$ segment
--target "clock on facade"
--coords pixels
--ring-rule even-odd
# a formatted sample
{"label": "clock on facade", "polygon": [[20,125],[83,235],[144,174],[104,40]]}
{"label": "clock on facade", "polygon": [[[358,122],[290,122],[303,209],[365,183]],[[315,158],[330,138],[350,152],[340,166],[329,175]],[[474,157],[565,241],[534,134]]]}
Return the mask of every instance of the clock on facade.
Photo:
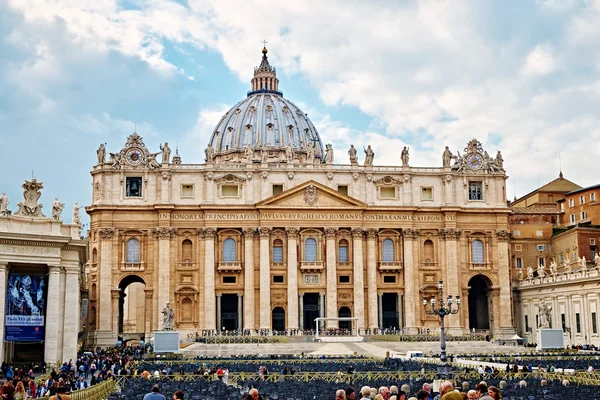
{"label": "clock on facade", "polygon": [[475,170],[480,169],[483,165],[483,158],[477,153],[472,153],[467,156],[467,163],[470,168]]}
{"label": "clock on facade", "polygon": [[141,150],[137,148],[131,148],[131,149],[127,151],[126,156],[128,163],[132,165],[136,165],[140,164],[143,159],[143,154]]}

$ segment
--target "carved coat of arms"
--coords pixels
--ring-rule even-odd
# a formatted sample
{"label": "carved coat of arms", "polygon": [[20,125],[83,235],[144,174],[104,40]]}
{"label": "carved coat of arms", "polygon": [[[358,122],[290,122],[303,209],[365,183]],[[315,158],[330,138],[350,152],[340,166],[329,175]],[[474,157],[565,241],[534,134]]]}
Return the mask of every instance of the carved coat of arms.
{"label": "carved coat of arms", "polygon": [[311,206],[316,204],[318,200],[318,191],[315,185],[308,185],[305,189],[304,195],[304,199],[306,204]]}

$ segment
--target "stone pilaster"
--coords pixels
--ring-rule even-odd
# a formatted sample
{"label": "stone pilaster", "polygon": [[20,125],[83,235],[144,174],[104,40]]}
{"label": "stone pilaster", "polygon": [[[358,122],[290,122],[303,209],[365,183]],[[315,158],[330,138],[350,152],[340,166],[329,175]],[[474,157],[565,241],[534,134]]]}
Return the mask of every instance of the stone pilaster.
{"label": "stone pilaster", "polygon": [[500,306],[500,328],[502,336],[508,336],[515,333],[512,321],[512,307],[508,307],[511,303],[511,288],[510,275],[509,252],[509,247],[510,232],[507,230],[497,230],[496,235],[498,246],[498,275],[500,290],[499,296]]}
{"label": "stone pilaster", "polygon": [[383,325],[383,306],[382,301],[383,297],[383,293],[377,293],[378,299],[378,325],[380,329],[384,329],[385,328]]}
{"label": "stone pilaster", "polygon": [[110,292],[112,285],[112,258],[113,238],[116,230],[109,228],[103,228],[98,231],[101,241],[100,267],[99,286],[98,284],[99,292],[98,301],[99,305],[97,321],[98,330],[110,332],[112,319],[111,318],[111,296]]}
{"label": "stone pilaster", "polygon": [[244,231],[245,248],[244,261],[244,312],[243,329],[255,329],[255,314],[254,316],[255,306],[254,259],[254,238],[256,234],[256,228],[245,228]]}
{"label": "stone pilaster", "polygon": [[62,355],[62,360],[67,361],[71,359],[75,361],[77,354],[77,349],[80,315],[80,300],[79,281],[79,270],[77,265],[66,269],[65,284],[66,287],[65,294],[63,334]]}
{"label": "stone pilaster", "polygon": [[221,331],[222,325],[222,316],[221,311],[222,299],[222,295],[217,293],[216,298],[216,327],[218,331]]}
{"label": "stone pilaster", "polygon": [[243,307],[243,295],[239,294],[237,295],[238,305],[238,329],[242,329],[243,323],[243,311],[242,313]]}
{"label": "stone pilaster", "polygon": [[[328,318],[337,317],[337,285],[336,262],[336,238],[337,228],[325,228],[326,248],[326,267],[327,283],[326,306],[326,315]],[[339,327],[337,321],[333,320],[326,320],[326,327],[331,329]]]}
{"label": "stone pilaster", "polygon": [[[57,265],[49,265],[48,288],[46,312],[45,341],[45,351],[44,360],[49,364],[56,364],[62,361],[59,357],[58,345],[59,329],[59,315],[60,311],[59,307],[60,283],[60,270],[61,266]],[[110,313],[106,317],[110,324]],[[110,330],[110,325],[107,330]],[[108,300],[110,301],[110,295]]]}
{"label": "stone pilaster", "polygon": [[6,303],[7,275],[8,263],[4,262],[0,262],[0,359],[4,361],[4,354],[5,323]]}
{"label": "stone pilaster", "polygon": [[118,328],[119,320],[119,304],[121,293],[121,289],[112,289],[111,292],[111,305],[112,311],[111,315],[112,325],[112,331],[115,335],[119,333],[119,326]]}
{"label": "stone pilaster", "polygon": [[[319,293],[319,317],[325,317],[325,293],[321,293],[323,292]],[[323,322],[320,322],[320,329],[324,328],[323,327]]]}
{"label": "stone pilaster", "polygon": [[403,296],[402,294],[398,294],[397,300],[398,320],[398,328],[401,329],[403,328]]}
{"label": "stone pilaster", "polygon": [[298,312],[299,316],[298,321],[299,329],[304,329],[304,323],[303,304],[303,294],[299,294],[298,297]]}
{"label": "stone pilaster", "polygon": [[264,227],[259,229],[260,239],[260,329],[271,329],[271,298],[270,283],[271,279],[270,266],[270,236],[272,229]]}
{"label": "stone pilaster", "polygon": [[415,297],[418,295],[416,283],[416,275],[414,261],[414,250],[413,245],[419,234],[418,229],[406,229],[403,231],[404,241],[404,261],[405,259],[404,272],[405,300],[405,316],[407,328],[412,329],[417,328],[416,316],[420,314],[416,304],[420,305],[422,303]]}
{"label": "stone pilaster", "polygon": [[157,321],[160,321],[162,317],[162,309],[170,302],[171,286],[170,261],[170,241],[175,233],[175,229],[168,227],[160,227],[153,230],[153,237],[158,240],[158,247],[159,251],[158,258],[158,278],[157,299],[158,303],[157,312]]}
{"label": "stone pilaster", "polygon": [[357,325],[358,330],[366,328],[364,310],[364,282],[363,249],[363,228],[352,228],[353,244],[353,287],[354,309],[353,317],[358,318]]}
{"label": "stone pilaster", "polygon": [[206,330],[216,330],[216,318],[215,277],[215,244],[214,242],[215,228],[205,228],[202,233],[205,243],[204,282],[205,326]]}
{"label": "stone pilaster", "polygon": [[296,329],[299,327],[298,322],[299,318],[298,297],[298,272],[297,243],[299,231],[297,228],[286,228],[287,238],[287,298],[288,304],[287,311],[287,329]]}
{"label": "stone pilaster", "polygon": [[145,337],[146,341],[151,337],[152,327],[152,307],[153,289],[144,289],[145,295]]}
{"label": "stone pilaster", "polygon": [[368,289],[367,293],[368,315],[368,328],[377,328],[378,323],[377,308],[377,258],[376,247],[377,229],[367,229],[367,285]]}
{"label": "stone pilaster", "polygon": [[[440,237],[445,240],[446,266],[446,276],[445,280],[446,294],[455,296],[456,295],[460,295],[458,253],[458,240],[460,236],[460,232],[458,229],[450,228],[440,229]],[[462,330],[460,324],[460,313],[459,314],[448,315],[448,333],[458,335],[462,333]],[[465,312],[461,309],[460,312]]]}

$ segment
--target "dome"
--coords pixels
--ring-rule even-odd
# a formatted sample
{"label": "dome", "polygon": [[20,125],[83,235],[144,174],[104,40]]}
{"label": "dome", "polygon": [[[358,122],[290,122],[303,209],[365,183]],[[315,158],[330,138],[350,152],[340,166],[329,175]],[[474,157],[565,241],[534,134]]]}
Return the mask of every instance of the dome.
{"label": "dome", "polygon": [[235,162],[250,161],[249,157],[254,161],[261,162],[266,160],[255,155],[255,151],[262,151],[266,148],[269,153],[269,161],[292,161],[282,154],[279,158],[279,153],[289,152],[288,147],[292,149],[293,158],[302,162],[309,146],[313,146],[315,158],[320,158],[323,153],[323,146],[318,133],[315,127],[306,114],[290,101],[284,98],[282,92],[278,91],[278,82],[275,69],[269,65],[266,54],[266,49],[263,49],[263,58],[259,67],[255,68],[252,89],[248,94],[246,98],[235,105],[222,117],[212,134],[207,151],[207,162]]}

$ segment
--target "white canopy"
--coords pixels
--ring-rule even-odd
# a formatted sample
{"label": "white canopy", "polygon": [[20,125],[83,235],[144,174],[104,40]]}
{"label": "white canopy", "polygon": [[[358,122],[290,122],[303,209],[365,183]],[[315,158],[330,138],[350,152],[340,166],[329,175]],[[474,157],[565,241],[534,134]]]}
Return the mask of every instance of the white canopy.
{"label": "white canopy", "polygon": [[512,340],[522,340],[524,339],[517,334],[514,335],[514,336],[509,339]]}

